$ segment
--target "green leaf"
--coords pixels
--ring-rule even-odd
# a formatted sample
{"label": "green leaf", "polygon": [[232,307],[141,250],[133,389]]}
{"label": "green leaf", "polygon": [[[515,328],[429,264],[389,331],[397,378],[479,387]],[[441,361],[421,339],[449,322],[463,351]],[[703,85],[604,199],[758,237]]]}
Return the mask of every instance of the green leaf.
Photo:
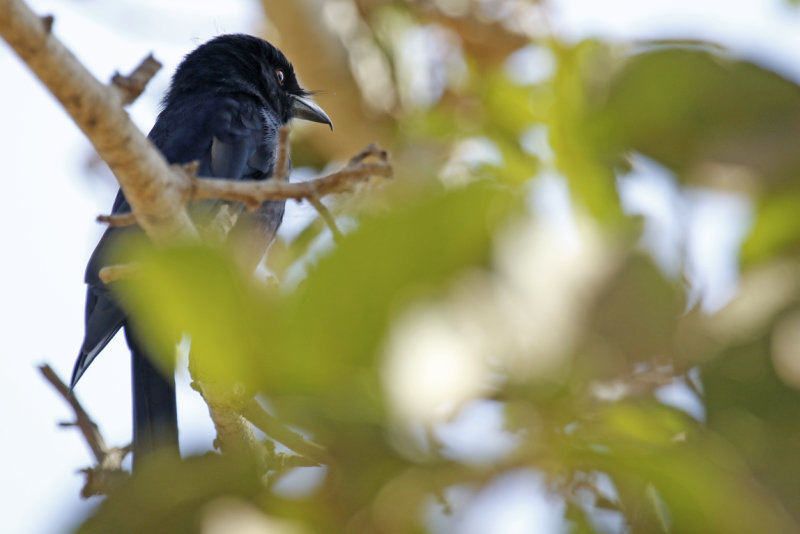
{"label": "green leaf", "polygon": [[[334,394],[350,407],[368,409],[372,401],[379,402],[373,365],[390,317],[402,305],[433,290],[463,268],[486,262],[493,231],[522,204],[509,190],[483,182],[458,191],[433,194],[415,203],[377,217],[368,218],[327,257],[323,258],[296,290],[288,295],[272,294],[250,282],[220,250],[198,245],[156,250],[144,248],[138,255],[141,266],[137,276],[120,284],[119,290],[137,326],[148,333],[144,337],[161,360],[167,363],[182,331],[192,336],[191,359],[193,368],[219,382],[240,382],[268,393],[295,393]],[[366,394],[370,403],[361,402]]]}
{"label": "green leaf", "polygon": [[326,227],[324,220],[320,217],[317,217],[306,226],[295,238],[290,244],[286,243],[279,236],[270,246],[267,256],[267,265],[274,274],[279,278],[283,278],[288,268],[308,253],[312,244],[323,231]]}
{"label": "green leaf", "polygon": [[636,253],[628,259],[602,290],[591,309],[591,326],[608,344],[606,350],[613,349],[606,357],[620,356],[620,366],[609,366],[610,361],[604,362],[603,375],[612,376],[628,368],[632,362],[649,361],[654,358],[663,358],[673,354],[673,340],[678,319],[685,309],[684,289],[677,283],[667,279],[650,258]]}
{"label": "green leaf", "polygon": [[669,167],[684,180],[705,185],[729,187],[732,175],[723,171],[710,171],[710,164],[746,168],[757,173],[762,185],[774,186],[796,181],[800,165],[800,86],[757,65],[694,46],[660,46],[653,49],[633,56],[609,78],[603,101],[598,106],[593,132],[594,141],[608,157],[627,151],[637,151]]}
{"label": "green leaf", "polygon": [[756,202],[756,219],[753,227],[742,246],[740,255],[743,266],[747,267],[763,261],[771,259],[783,254],[796,252],[800,247],[800,189],[789,192],[765,195]]}
{"label": "green leaf", "polygon": [[555,97],[549,119],[550,143],[555,153],[557,168],[566,175],[573,198],[596,218],[606,221],[619,221],[622,213],[615,185],[615,176],[613,166],[599,154],[589,134],[589,114],[595,95],[597,79],[605,77],[610,59],[609,50],[599,42],[585,41],[573,48],[558,48],[559,67],[553,82]]}
{"label": "green leaf", "polygon": [[153,457],[132,477],[113,490],[94,515],[78,528],[77,534],[105,534],[111,532],[122,534],[152,533],[189,534],[200,532],[201,519],[207,505],[215,499],[224,496],[250,500],[262,490],[257,462],[250,458],[229,454],[223,456],[209,454],[178,461],[173,457]]}
{"label": "green leaf", "polygon": [[484,120],[486,125],[496,128],[501,128],[517,137],[534,123],[544,121],[547,117],[547,112],[552,102],[552,96],[548,90],[540,87],[534,88],[521,86],[512,82],[502,70],[498,70],[488,73],[481,73],[480,78]]}
{"label": "green leaf", "polygon": [[493,231],[520,206],[518,198],[508,190],[480,182],[462,190],[433,194],[415,203],[377,217],[365,218],[356,231],[345,237],[332,254],[322,259],[303,284],[283,303],[274,323],[263,325],[267,339],[273,340],[273,357],[261,359],[264,381],[269,391],[288,391],[294,388],[317,391],[333,387],[345,390],[372,382],[374,370],[370,371],[391,315],[406,303],[432,291],[460,270],[486,261]]}
{"label": "green leaf", "polygon": [[136,327],[147,333],[142,337],[162,365],[171,363],[176,343],[184,332],[191,337],[191,364],[199,377],[213,376],[216,382],[231,383],[240,382],[254,388],[254,369],[263,344],[258,324],[266,319],[262,303],[254,297],[260,290],[240,273],[234,263],[218,249],[201,245],[185,245],[162,249],[154,249],[148,246],[139,249],[137,256],[140,267],[133,278],[118,283],[117,290]]}
{"label": "green leaf", "polygon": [[[626,515],[636,532],[638,521],[643,520],[651,533],[661,530],[668,516],[672,532],[706,534],[749,534],[755,532],[800,533],[796,524],[774,496],[764,491],[749,471],[742,459],[727,443],[696,425],[685,415],[651,402],[643,403],[628,403],[608,406],[606,415],[601,411],[597,422],[592,422],[576,434],[592,444],[578,456],[593,467],[609,474],[616,483]],[[647,485],[652,485],[660,498],[656,508]],[[625,424],[614,423],[623,409]],[[631,432],[632,424],[639,426],[640,430]],[[642,518],[643,506],[647,507],[647,513]],[[674,433],[682,427],[684,432]],[[666,439],[672,433],[673,439]]]}
{"label": "green leaf", "polygon": [[793,513],[796,521],[800,522],[800,489],[797,482],[800,478],[800,463],[797,452],[800,447],[800,392],[781,381],[775,371],[770,356],[770,336],[766,335],[753,342],[729,348],[718,358],[704,365],[701,373],[706,400],[708,426],[726,438],[745,459],[757,478],[783,501],[785,508]]}

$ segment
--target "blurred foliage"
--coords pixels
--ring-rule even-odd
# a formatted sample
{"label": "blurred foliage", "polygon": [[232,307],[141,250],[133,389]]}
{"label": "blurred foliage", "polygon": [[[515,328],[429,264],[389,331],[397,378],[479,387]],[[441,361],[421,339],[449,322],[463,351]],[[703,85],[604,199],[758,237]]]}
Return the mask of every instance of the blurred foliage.
{"label": "blurred foliage", "polygon": [[[277,40],[309,86],[326,90],[317,97],[338,126],[336,134],[310,129],[295,131],[295,166],[345,159],[366,142],[378,140],[392,152],[397,178],[381,189],[331,201],[331,208],[350,230],[335,247],[324,224],[314,220],[293,241],[275,243],[267,264],[283,285],[268,285],[244,275],[222,251],[205,246],[140,251],[142,272],[118,288],[134,316],[163,352],[183,330],[192,337],[191,365],[216,381],[239,385],[265,402],[279,419],[326,447],[330,460],[317,485],[295,493],[280,490],[284,469],[262,476],[248,459],[203,457],[155,466],[112,493],[79,532],[243,532],[245,517],[266,532],[448,532],[502,475],[532,468],[546,477],[548,494],[564,504],[563,532],[800,533],[800,376],[798,336],[774,334],[797,303],[784,279],[797,279],[796,266],[775,268],[796,256],[800,239],[800,193],[800,86],[707,43],[659,42],[628,45],[592,40],[568,44],[549,32],[545,7],[536,2],[308,0],[287,3],[263,0]],[[634,153],[648,157],[671,171],[678,187],[734,191],[751,203],[756,217],[742,249],[740,293],[726,309],[708,314],[688,308],[686,264],[675,279],[638,249],[642,221],[623,213],[616,178],[630,170]],[[503,430],[493,430],[480,418],[471,421],[489,444],[503,437],[514,445],[476,460],[456,453],[441,430],[476,402],[502,406]],[[548,175],[566,183],[570,196],[569,223],[552,224],[535,191]],[[688,412],[660,401],[668,387],[699,409]],[[467,500],[448,498],[457,487],[471,495]]]}

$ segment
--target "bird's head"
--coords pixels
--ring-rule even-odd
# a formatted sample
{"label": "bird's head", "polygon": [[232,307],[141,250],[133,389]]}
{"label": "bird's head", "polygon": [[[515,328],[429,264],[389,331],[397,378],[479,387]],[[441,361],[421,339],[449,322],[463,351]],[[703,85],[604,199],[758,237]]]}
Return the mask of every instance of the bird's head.
{"label": "bird's head", "polygon": [[210,90],[217,94],[225,92],[247,93],[260,100],[275,111],[283,123],[295,118],[326,124],[333,128],[329,116],[310,99],[310,92],[300,86],[291,63],[280,50],[263,39],[243,34],[220,35],[200,46],[186,56],[175,72],[170,89],[165,98],[166,105],[180,94],[205,90]]}

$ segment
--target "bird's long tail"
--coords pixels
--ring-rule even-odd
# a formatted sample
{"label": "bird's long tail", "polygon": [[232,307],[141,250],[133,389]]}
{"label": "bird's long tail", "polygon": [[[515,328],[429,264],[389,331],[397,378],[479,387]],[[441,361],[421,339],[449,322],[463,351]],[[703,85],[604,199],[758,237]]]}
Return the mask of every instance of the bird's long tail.
{"label": "bird's long tail", "polygon": [[166,374],[154,365],[130,327],[126,325],[125,330],[126,337],[132,356],[133,425],[133,464],[134,472],[141,464],[142,460],[155,451],[173,452],[178,456],[178,433],[174,373]]}

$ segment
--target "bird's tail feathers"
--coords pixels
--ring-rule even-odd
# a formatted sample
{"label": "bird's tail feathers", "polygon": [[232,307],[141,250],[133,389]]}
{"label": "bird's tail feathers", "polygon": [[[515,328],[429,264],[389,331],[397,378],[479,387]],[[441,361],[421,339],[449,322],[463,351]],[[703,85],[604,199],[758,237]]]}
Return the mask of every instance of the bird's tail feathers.
{"label": "bird's tail feathers", "polygon": [[124,322],[121,318],[119,323],[111,328],[106,330],[99,336],[94,336],[90,337],[88,331],[75,363],[72,374],[69,387],[71,393],[79,380],[90,365],[97,356],[106,346],[118,331]]}
{"label": "bird's tail feathers", "polygon": [[165,373],[154,364],[132,332],[130,327],[126,326],[126,336],[132,355],[133,417],[133,433],[134,471],[144,458],[156,451],[174,451],[177,457],[178,447],[177,409],[175,394],[174,373]]}

